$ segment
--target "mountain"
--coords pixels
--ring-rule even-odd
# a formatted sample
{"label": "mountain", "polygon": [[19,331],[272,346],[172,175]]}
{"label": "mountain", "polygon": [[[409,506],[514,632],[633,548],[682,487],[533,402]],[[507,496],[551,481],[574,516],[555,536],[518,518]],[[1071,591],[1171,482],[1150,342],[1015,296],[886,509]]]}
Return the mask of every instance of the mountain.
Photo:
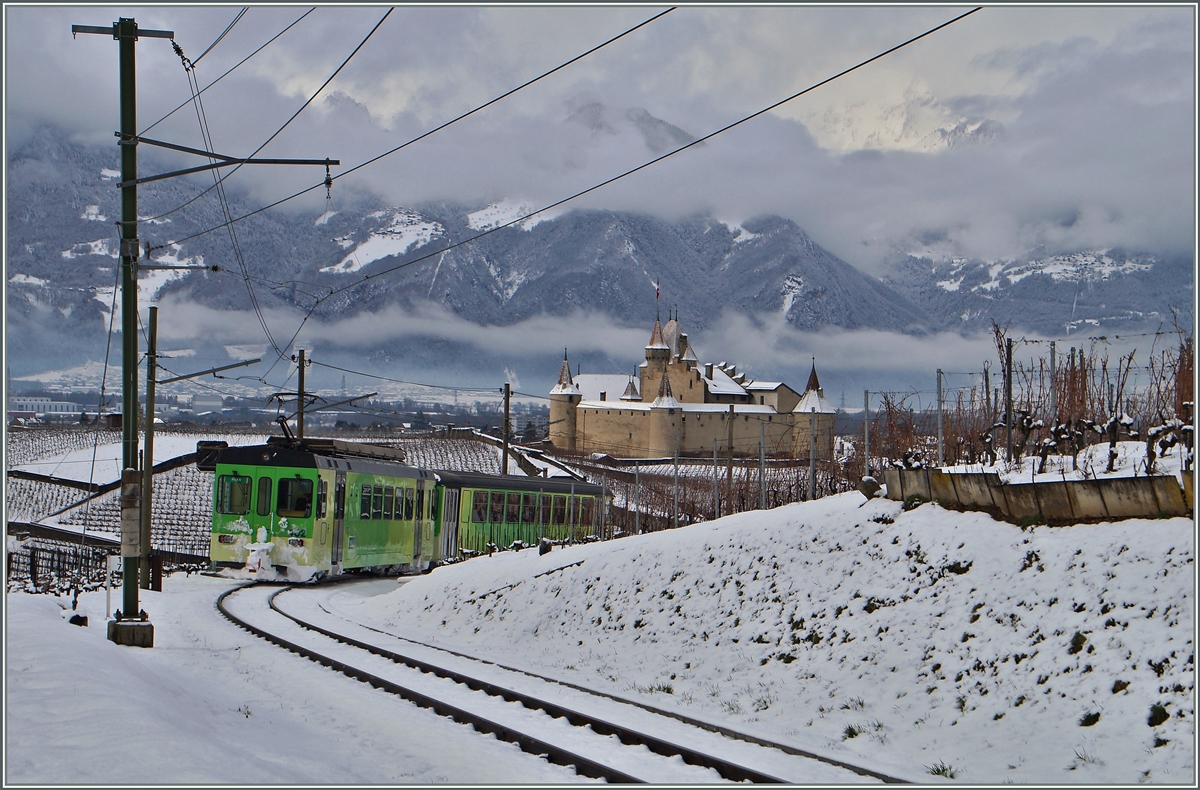
{"label": "mountain", "polygon": [[[301,315],[310,314],[315,327],[385,310],[425,316],[433,306],[471,327],[508,326],[536,317],[603,316],[614,326],[647,330],[656,312],[656,287],[693,336],[717,325],[725,311],[784,322],[798,330],[871,329],[902,333],[987,329],[992,318],[1020,330],[1058,335],[1091,326],[1107,332],[1159,325],[1175,306],[1189,308],[1193,285],[1192,260],[1116,250],[998,262],[939,259],[917,252],[897,259],[884,280],[868,276],[816,244],[794,221],[768,215],[732,224],[702,215],[671,221],[647,215],[603,210],[551,211],[501,228],[537,209],[516,199],[478,207],[444,204],[399,207],[335,186],[336,210],[320,212],[274,209],[221,229],[225,216],[212,193],[196,198],[203,180],[168,179],[139,187],[140,235],[153,263],[216,266],[221,270],[142,270],[138,284],[143,305],[170,296],[217,311],[189,326],[190,315],[162,316],[172,324],[161,334],[180,351],[215,365],[271,353],[255,309],[279,346],[286,347]],[[116,148],[85,148],[49,126],[8,156],[6,310],[8,369],[17,376],[104,360],[117,271],[118,157]],[[360,363],[409,371],[454,370],[493,380],[517,362],[552,379],[560,366],[543,351],[490,351],[470,332],[449,332],[443,322],[418,319],[400,341],[371,340],[361,329],[322,338],[319,347]],[[688,133],[635,108],[620,116],[599,105],[584,105],[571,117],[601,135],[619,124],[635,124],[651,147],[686,138]],[[637,347],[615,359],[598,350],[571,357],[595,372],[623,372],[635,361]],[[139,164],[141,174],[169,171],[182,165],[145,146]],[[230,212],[241,217],[259,207],[230,187]],[[222,327],[201,325],[215,315]],[[377,329],[385,318],[361,326]]]}
{"label": "mountain", "polygon": [[989,327],[992,320],[1015,329],[1057,337],[1074,335],[1123,334],[1174,328],[1177,315],[1180,326],[1191,326],[1194,288],[1194,264],[1191,256],[1138,253],[1116,247],[1053,255],[1035,253],[1019,259],[988,261],[957,258],[938,260],[927,254],[911,253],[897,260],[885,282],[941,319],[940,328],[971,332]]}

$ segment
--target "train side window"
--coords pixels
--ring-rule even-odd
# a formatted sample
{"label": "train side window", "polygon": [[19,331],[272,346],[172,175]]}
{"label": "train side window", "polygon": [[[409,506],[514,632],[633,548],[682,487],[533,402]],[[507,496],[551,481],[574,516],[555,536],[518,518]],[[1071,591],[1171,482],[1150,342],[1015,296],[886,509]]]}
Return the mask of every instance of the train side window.
{"label": "train side window", "polygon": [[328,488],[327,481],[323,479],[318,479],[317,509],[317,518],[325,518],[327,514],[327,506]]}
{"label": "train side window", "polygon": [[240,515],[249,514],[250,507],[252,478],[248,476],[222,475],[219,480],[217,509],[219,513]]}
{"label": "train side window", "polygon": [[524,524],[530,525],[537,522],[536,494],[525,493],[522,497],[521,519]]}
{"label": "train side window", "polygon": [[567,523],[575,526],[578,522],[579,502],[579,498],[575,496],[568,497],[567,518]]}
{"label": "train side window", "polygon": [[312,481],[300,478],[281,478],[278,485],[276,511],[279,516],[290,518],[309,518],[312,513],[312,503],[313,485]]}
{"label": "train side window", "polygon": [[580,524],[587,526],[594,526],[594,510],[595,500],[593,497],[581,498],[581,505]]}
{"label": "train side window", "polygon": [[335,486],[334,519],[344,519],[345,515],[345,507],[346,491],[344,481],[338,480]]}
{"label": "train side window", "polygon": [[386,520],[393,520],[395,513],[394,501],[395,489],[389,486],[384,488],[383,512],[382,517]]}
{"label": "train side window", "polygon": [[552,497],[544,494],[540,494],[540,510],[541,508],[540,521],[540,525],[549,525],[551,520],[551,511]]}
{"label": "train side window", "polygon": [[268,477],[260,477],[258,481],[258,493],[256,507],[256,514],[263,517],[271,514],[271,502],[272,480]]}
{"label": "train side window", "polygon": [[501,523],[503,519],[503,513],[505,498],[504,492],[491,492],[490,497],[490,523]]}
{"label": "train side window", "polygon": [[562,525],[566,523],[566,497],[559,495],[553,496],[553,506],[552,521],[553,525]]}
{"label": "train side window", "polygon": [[374,488],[372,499],[372,504],[371,511],[373,520],[382,520],[383,516],[384,486],[376,485]]}
{"label": "train side window", "polygon": [[431,488],[429,491],[427,496],[429,508],[429,518],[432,520],[437,521],[439,517],[438,511],[439,501],[436,488]]}
{"label": "train side window", "polygon": [[521,507],[520,509],[521,495],[516,493],[511,492],[507,494],[506,521],[510,524],[515,525],[519,523]]}
{"label": "train side window", "polygon": [[418,488],[415,493],[416,497],[415,513],[418,519],[425,519],[425,507],[424,496],[425,492],[423,488]]}
{"label": "train side window", "polygon": [[360,518],[364,520],[371,520],[371,503],[373,486],[364,484],[361,489],[360,514]]}
{"label": "train side window", "polygon": [[484,491],[475,491],[473,495],[472,508],[472,521],[476,523],[483,523],[487,521],[488,494]]}
{"label": "train side window", "polygon": [[415,494],[414,489],[408,488],[404,488],[404,520],[413,520],[414,510],[414,502]]}

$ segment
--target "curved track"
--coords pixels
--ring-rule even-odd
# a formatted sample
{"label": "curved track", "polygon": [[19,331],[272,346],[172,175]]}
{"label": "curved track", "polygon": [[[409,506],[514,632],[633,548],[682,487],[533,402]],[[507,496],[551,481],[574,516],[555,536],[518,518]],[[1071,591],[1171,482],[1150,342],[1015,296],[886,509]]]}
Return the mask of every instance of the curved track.
{"label": "curved track", "polygon": [[[441,649],[357,624],[329,623],[337,618],[318,602],[313,614],[297,615],[279,606],[292,587],[266,588],[251,585],[231,589],[218,597],[217,608],[231,621],[255,635],[319,663],[509,742],[559,765],[572,766],[581,775],[624,783],[726,780],[777,783],[789,782],[746,764],[784,766],[789,762],[813,762],[820,782],[898,782],[902,780],[615,697]],[[738,739],[747,759],[736,762],[713,754],[728,752],[727,743],[713,750],[714,740]],[[630,760],[612,754],[613,738],[626,746],[645,746],[658,760],[642,751]],[[570,733],[547,739],[546,716],[571,724]],[[255,601],[230,607],[231,597],[240,592]],[[643,771],[619,770],[612,763],[641,765],[651,762]],[[467,689],[492,697],[490,704],[481,705],[479,695],[463,694]],[[680,774],[679,760],[692,767],[692,774]],[[413,655],[438,651],[445,660]],[[397,651],[401,641],[419,650]],[[427,675],[441,680],[441,687],[432,687]],[[796,766],[776,773],[796,774]],[[409,668],[407,678],[395,665]],[[571,697],[569,704],[557,700],[565,695]],[[595,744],[598,735],[607,743]]]}

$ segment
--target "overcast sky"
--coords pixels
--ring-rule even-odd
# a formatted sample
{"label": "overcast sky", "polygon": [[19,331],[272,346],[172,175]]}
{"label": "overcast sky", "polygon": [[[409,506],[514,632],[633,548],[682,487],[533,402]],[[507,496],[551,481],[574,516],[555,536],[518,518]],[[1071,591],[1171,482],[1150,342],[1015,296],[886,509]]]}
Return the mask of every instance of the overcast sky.
{"label": "overcast sky", "polygon": [[[989,258],[1117,245],[1150,252],[1191,252],[1195,233],[1195,7],[988,7],[928,37],[690,150],[570,205],[656,213],[668,219],[700,211],[732,224],[766,212],[793,219],[820,244],[861,270],[879,275],[888,256],[908,251]],[[333,200],[370,192],[398,206],[443,199],[475,207],[504,198],[545,206],[653,158],[675,140],[702,137],[954,18],[973,6],[683,7],[469,119],[337,181]],[[336,175],[477,106],[652,17],[668,6],[628,7],[397,7],[337,77],[260,155],[339,159]],[[119,17],[134,17],[142,28],[171,29],[205,86],[299,17],[308,6],[253,6],[218,44],[202,55],[236,16],[240,7],[5,7],[6,145],[19,146],[40,123],[58,123],[84,142],[108,146],[118,125],[117,44],[108,36],[70,34],[71,24],[110,25]],[[203,95],[215,150],[249,156],[286,122],[357,47],[388,8],[322,6]],[[799,333],[785,326],[747,328],[742,316],[723,316],[700,342],[705,353],[766,369],[795,368],[801,385],[812,353],[834,367],[890,371],[922,365],[973,369],[992,353],[990,338],[931,337],[920,339],[869,332]],[[189,105],[149,131],[148,126],[190,97],[182,65],[166,40],[144,38],[137,44],[139,128],[149,137],[203,148],[194,110]],[[620,356],[639,351],[645,329],[623,329],[595,315],[585,322],[538,318],[488,335],[498,354],[509,346],[529,351],[532,337]],[[267,167],[239,171],[230,182],[258,202],[269,203],[321,180],[312,168]],[[356,328],[352,322],[307,326],[309,347]],[[321,211],[321,190],[278,210]],[[393,316],[372,330],[404,335],[405,316]],[[441,323],[479,341],[473,327],[448,318]],[[228,329],[239,324],[217,315],[214,322]],[[251,321],[242,342],[258,339]]]}
{"label": "overcast sky", "polygon": [[[819,243],[860,268],[874,272],[889,251],[917,249],[989,257],[1017,254],[1039,244],[1060,248],[1121,245],[1148,250],[1191,250],[1194,233],[1195,153],[1194,9],[1190,7],[990,7],[696,148],[581,199],[578,205],[654,212],[668,217],[702,210],[732,222],[768,211],[794,219]],[[400,205],[434,199],[476,204],[510,197],[543,206],[651,158],[670,135],[647,136],[634,121],[645,113],[698,138],[967,11],[972,6],[765,8],[683,7],[474,117],[338,181],[337,191],[371,190]],[[340,158],[343,171],[519,84],[665,9],[666,5],[611,8],[397,8],[315,102],[264,150],[263,156]],[[117,122],[117,44],[106,36],[70,34],[70,24],[106,25],[130,15],[144,28],[170,29],[189,58],[197,59],[235,17],[239,7],[7,7],[6,116],[10,147],[43,121],[56,122],[86,140],[110,146]],[[215,149],[231,155],[249,155],[310,97],[385,14],[386,7],[321,7],[203,96]],[[144,128],[190,96],[182,66],[165,40],[145,38],[138,43],[139,128]],[[195,68],[204,86],[302,14],[307,7],[254,7]],[[270,201],[320,180],[307,168],[259,168],[233,177],[258,200]],[[196,116],[189,106],[147,135],[201,148]],[[957,127],[982,139],[946,146],[939,131]]]}

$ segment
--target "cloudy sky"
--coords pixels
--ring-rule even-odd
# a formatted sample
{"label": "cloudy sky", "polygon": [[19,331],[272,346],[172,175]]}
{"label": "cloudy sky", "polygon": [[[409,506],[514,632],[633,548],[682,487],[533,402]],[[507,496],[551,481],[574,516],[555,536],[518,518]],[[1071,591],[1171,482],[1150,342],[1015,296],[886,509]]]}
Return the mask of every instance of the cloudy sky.
{"label": "cloudy sky", "polygon": [[[820,244],[862,270],[878,273],[890,253],[915,250],[990,258],[1023,253],[1040,244],[1052,250],[1112,246],[1162,252],[1191,251],[1195,232],[1195,7],[988,7],[920,41],[647,170],[586,196],[573,205],[652,212],[670,218],[702,210],[731,223],[769,212],[793,219]],[[478,205],[505,198],[544,206],[649,160],[675,140],[702,137],[972,9],[968,6],[847,7],[683,7],[459,124],[339,180],[336,192],[370,191],[402,206],[437,199]],[[652,17],[668,6],[476,8],[397,7],[317,99],[261,153],[264,157],[340,158],[346,171]],[[305,13],[308,6],[253,6],[218,44],[200,57],[235,17],[239,7],[6,7],[6,144],[17,146],[43,121],[62,125],[81,140],[110,146],[117,121],[117,46],[108,36],[70,34],[70,24],[108,25],[126,15],[145,28],[172,29],[204,86]],[[215,149],[243,156],[256,150],[321,86],[387,12],[387,7],[320,7],[203,95]],[[185,74],[168,41],[146,38],[137,44],[140,129],[189,98]],[[269,202],[315,183],[311,168],[246,168],[233,179],[256,200]],[[202,148],[195,115],[187,106],[145,134]],[[286,207],[318,211],[324,194]]]}

